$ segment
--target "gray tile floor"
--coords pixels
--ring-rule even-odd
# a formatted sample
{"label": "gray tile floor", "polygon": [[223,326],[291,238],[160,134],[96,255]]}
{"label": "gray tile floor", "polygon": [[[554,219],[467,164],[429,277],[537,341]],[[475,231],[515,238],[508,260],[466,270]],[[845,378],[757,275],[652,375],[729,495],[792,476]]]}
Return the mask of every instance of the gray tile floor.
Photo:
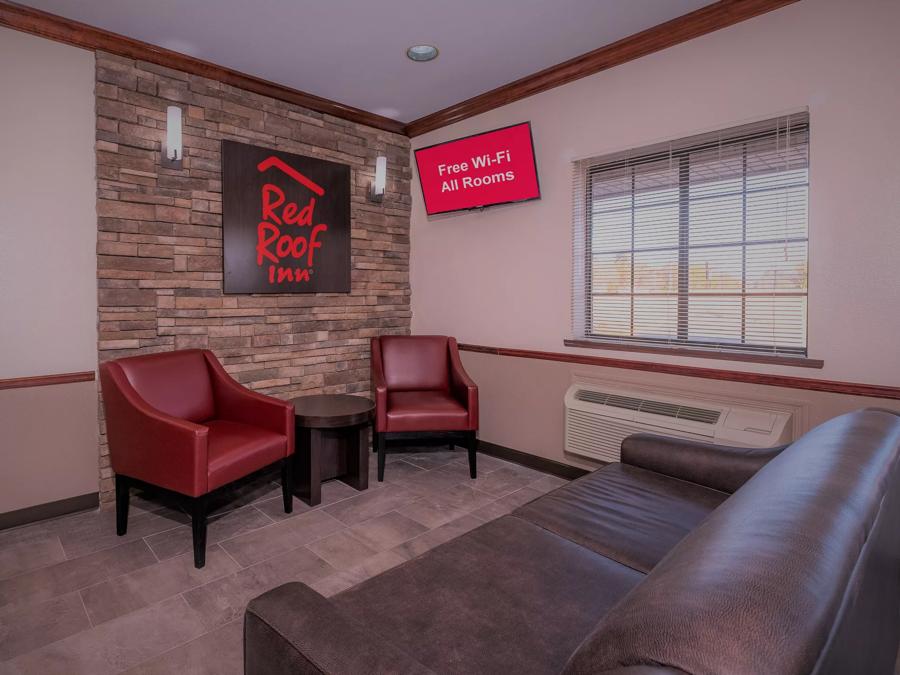
{"label": "gray tile floor", "polygon": [[189,520],[175,502],[133,494],[127,536],[116,537],[114,510],[106,508],[0,532],[0,673],[78,674],[127,673],[242,674],[242,613],[250,598],[290,580],[302,580],[327,597],[423,553],[563,484],[564,480],[480,454],[478,480],[469,480],[465,453],[439,450],[389,455],[384,484],[376,482],[372,461],[369,491],[359,492],[335,480],[323,485],[323,504],[313,509],[295,498],[293,515],[283,513],[279,486],[270,475],[245,483],[219,501],[209,524],[207,562],[204,570],[193,569]]}

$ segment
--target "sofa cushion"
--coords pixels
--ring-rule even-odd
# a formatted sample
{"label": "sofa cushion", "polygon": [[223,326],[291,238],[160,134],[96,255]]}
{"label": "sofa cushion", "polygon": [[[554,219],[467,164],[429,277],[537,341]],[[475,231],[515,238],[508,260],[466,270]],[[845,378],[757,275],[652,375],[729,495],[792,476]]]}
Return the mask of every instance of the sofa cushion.
{"label": "sofa cushion", "polygon": [[448,393],[441,391],[404,391],[396,392],[390,391],[388,395],[387,414],[387,432],[419,431],[425,429],[432,431],[449,431],[464,430],[468,428],[469,414],[465,407]]}
{"label": "sofa cushion", "polygon": [[628,465],[611,464],[552,492],[518,509],[515,515],[642,572],[648,572],[681,540],[729,496],[725,493]]}
{"label": "sofa cushion", "polygon": [[208,439],[208,490],[212,490],[243,477],[285,457],[287,437],[261,428],[224,420],[210,420],[205,423],[209,430]]}
{"label": "sofa cushion", "polygon": [[481,673],[558,673],[572,651],[600,617],[645,576],[640,573],[513,516],[505,516],[331,598],[337,608],[436,672]]}
{"label": "sofa cushion", "polygon": [[[897,533],[894,527],[881,527],[881,522],[895,524],[900,486],[900,416],[868,409],[834,418],[806,434],[765,466],[666,557],[601,623],[573,656],[565,673],[582,675],[651,662],[692,673],[731,673],[735,675],[832,673],[887,673],[896,654],[900,585],[897,573]],[[835,631],[847,620],[854,628],[849,632]],[[877,553],[867,560],[866,549]]]}

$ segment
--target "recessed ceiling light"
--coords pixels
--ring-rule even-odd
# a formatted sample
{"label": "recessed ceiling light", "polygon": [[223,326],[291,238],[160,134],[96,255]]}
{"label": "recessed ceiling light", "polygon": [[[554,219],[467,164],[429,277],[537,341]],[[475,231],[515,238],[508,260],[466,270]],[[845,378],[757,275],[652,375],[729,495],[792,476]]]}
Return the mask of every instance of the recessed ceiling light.
{"label": "recessed ceiling light", "polygon": [[419,62],[431,61],[437,57],[439,52],[435,46],[422,44],[424,45],[415,45],[408,48],[406,53],[409,59]]}

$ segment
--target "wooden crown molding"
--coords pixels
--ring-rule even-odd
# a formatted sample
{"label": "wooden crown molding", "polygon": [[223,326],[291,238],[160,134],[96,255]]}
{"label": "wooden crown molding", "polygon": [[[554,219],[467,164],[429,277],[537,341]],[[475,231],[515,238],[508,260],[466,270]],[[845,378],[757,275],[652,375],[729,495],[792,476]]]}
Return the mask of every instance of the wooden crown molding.
{"label": "wooden crown molding", "polygon": [[493,355],[551,361],[684,376],[787,388],[896,400],[900,400],[900,387],[826,380],[741,371],[715,369],[675,364],[592,356],[572,353],[551,352],[467,344],[459,344],[458,348],[462,350]]}
{"label": "wooden crown molding", "polygon": [[219,81],[229,85],[350,121],[394,133],[405,134],[404,123],[395,120],[243,73],[196,58],[16,3],[0,0],[0,25],[89,50],[97,50],[148,62]]}
{"label": "wooden crown molding", "polygon": [[246,74],[199,59],[16,3],[0,0],[0,25],[90,50],[98,50],[148,62],[216,80],[249,91],[382,130],[414,137],[473,116],[667,48],[782,7],[799,0],[723,0],[515,81],[405,124],[399,121]]}
{"label": "wooden crown molding", "polygon": [[785,6],[799,0],[720,0],[720,1],[556,65],[415,120],[405,126],[407,136],[414,137],[550,89],[622,64]]}
{"label": "wooden crown molding", "polygon": [[95,381],[95,371],[78,372],[16,378],[0,379],[0,390],[37,387],[82,382]]}

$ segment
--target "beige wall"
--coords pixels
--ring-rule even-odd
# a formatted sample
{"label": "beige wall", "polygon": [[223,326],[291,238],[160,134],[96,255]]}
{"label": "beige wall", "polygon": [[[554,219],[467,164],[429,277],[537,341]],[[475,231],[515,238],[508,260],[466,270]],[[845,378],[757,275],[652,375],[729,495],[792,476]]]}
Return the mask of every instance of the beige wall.
{"label": "beige wall", "polygon": [[89,370],[96,366],[96,237],[94,147],[94,55],[90,52],[7,29],[0,29],[0,134],[0,314],[0,342],[0,378]]}
{"label": "beige wall", "polygon": [[0,513],[95,492],[98,488],[97,463],[97,428],[96,417],[97,393],[94,381],[61,385],[0,391],[0,426],[3,430],[2,473],[0,480]]}
{"label": "beige wall", "polygon": [[[96,369],[96,236],[94,150],[94,57],[92,53],[0,27],[0,171],[0,379],[91,370]],[[0,391],[0,426],[3,430],[0,452],[0,513],[97,491],[96,387],[93,382]]]}
{"label": "beige wall", "polygon": [[[900,104],[900,44],[895,33],[900,21],[900,3],[890,0],[806,0],[732,27],[413,139],[414,148],[526,120],[532,121],[542,200],[443,217],[426,217],[417,180],[413,187],[411,274],[414,333],[453,333],[463,342],[676,363],[888,385],[900,385],[900,311],[900,198],[900,136],[894,132]],[[571,205],[571,161],[807,108],[811,117],[809,353],[825,361],[824,370],[565,348],[562,342],[570,333]],[[651,385],[669,380],[659,375],[474,355],[465,356],[484,392],[483,435],[486,440],[562,459],[562,395],[575,371]],[[781,394],[808,404],[811,422],[848,408],[882,401],[677,377],[679,388],[759,399]]]}

